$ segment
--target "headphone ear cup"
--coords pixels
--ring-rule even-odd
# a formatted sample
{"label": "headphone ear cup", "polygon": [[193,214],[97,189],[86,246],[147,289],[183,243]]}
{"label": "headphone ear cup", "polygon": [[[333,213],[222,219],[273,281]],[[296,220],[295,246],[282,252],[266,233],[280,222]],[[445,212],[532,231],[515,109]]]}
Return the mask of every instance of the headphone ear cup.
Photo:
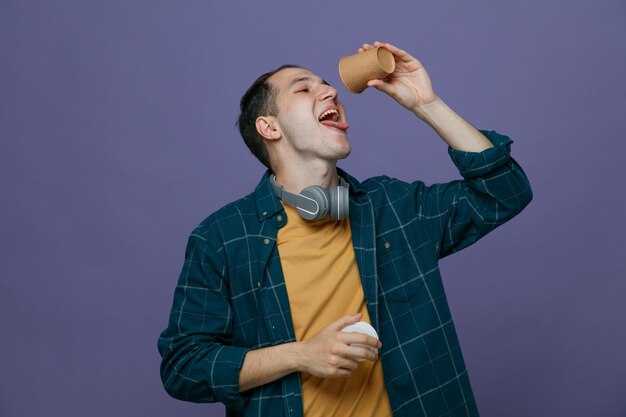
{"label": "headphone ear cup", "polygon": [[333,187],[329,190],[330,200],[330,215],[331,219],[340,221],[345,219],[348,217],[349,207],[349,191],[348,187],[342,186],[336,186],[338,187]]}
{"label": "headphone ear cup", "polygon": [[318,205],[319,210],[315,213],[304,211],[297,207],[300,214],[305,220],[313,221],[322,219],[327,216],[329,212],[330,200],[329,194],[327,190],[320,186],[309,186],[300,192],[300,198],[305,197],[316,202]]}

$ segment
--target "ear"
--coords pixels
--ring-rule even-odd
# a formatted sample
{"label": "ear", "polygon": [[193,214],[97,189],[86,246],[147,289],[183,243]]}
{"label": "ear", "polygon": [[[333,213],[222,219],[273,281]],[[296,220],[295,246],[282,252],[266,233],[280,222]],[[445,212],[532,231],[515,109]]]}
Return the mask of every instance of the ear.
{"label": "ear", "polygon": [[259,116],[256,120],[256,127],[257,131],[264,139],[271,140],[276,140],[281,138],[282,134],[281,130],[276,117],[272,116]]}

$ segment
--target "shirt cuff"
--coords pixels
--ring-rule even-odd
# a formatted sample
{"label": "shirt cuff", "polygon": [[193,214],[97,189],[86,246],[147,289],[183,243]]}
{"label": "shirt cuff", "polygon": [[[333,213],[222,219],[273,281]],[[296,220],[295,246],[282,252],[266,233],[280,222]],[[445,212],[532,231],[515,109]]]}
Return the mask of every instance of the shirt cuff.
{"label": "shirt cuff", "polygon": [[501,135],[494,131],[491,131],[479,130],[494,146],[481,152],[470,152],[455,150],[448,147],[448,152],[452,160],[457,167],[464,178],[468,179],[485,176],[487,174],[506,164],[510,159],[510,144],[514,142],[507,136]]}
{"label": "shirt cuff", "polygon": [[214,358],[213,366],[211,367],[209,376],[214,393],[217,400],[225,405],[227,409],[231,409],[237,412],[243,413],[247,404],[247,400],[243,397],[239,391],[239,376],[246,354],[251,349],[231,346],[222,346]]}

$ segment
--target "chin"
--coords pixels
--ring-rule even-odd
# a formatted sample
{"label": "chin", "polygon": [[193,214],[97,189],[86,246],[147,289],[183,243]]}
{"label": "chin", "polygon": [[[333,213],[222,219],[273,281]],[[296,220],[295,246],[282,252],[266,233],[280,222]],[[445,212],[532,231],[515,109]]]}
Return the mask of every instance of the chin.
{"label": "chin", "polygon": [[338,160],[344,159],[348,157],[351,153],[352,149],[349,145],[347,148],[338,154]]}
{"label": "chin", "polygon": [[347,135],[342,137],[328,137],[324,139],[328,143],[327,150],[331,152],[327,155],[336,160],[344,159],[350,155],[352,148],[350,143],[347,138]]}

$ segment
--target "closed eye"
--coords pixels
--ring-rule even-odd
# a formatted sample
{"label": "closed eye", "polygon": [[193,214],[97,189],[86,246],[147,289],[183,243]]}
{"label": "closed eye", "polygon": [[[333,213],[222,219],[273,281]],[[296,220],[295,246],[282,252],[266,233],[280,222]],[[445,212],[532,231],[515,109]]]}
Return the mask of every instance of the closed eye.
{"label": "closed eye", "polygon": [[295,92],[297,93],[304,92],[308,93],[309,91],[309,89],[307,88],[302,89]]}

